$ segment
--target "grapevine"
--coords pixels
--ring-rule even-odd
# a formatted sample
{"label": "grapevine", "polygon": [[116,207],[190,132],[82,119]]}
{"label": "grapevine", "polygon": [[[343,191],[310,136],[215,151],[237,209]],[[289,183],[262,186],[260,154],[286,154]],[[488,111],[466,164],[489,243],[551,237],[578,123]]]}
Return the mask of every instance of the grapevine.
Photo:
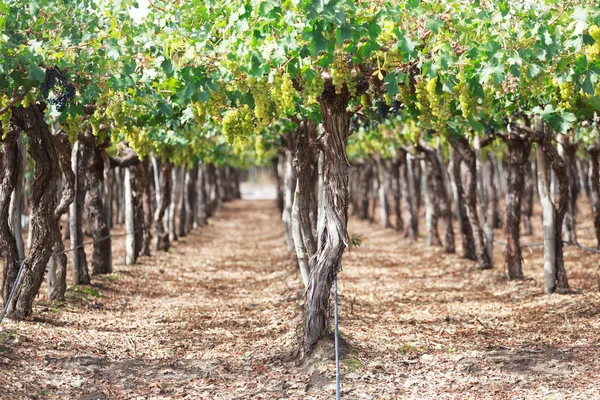
{"label": "grapevine", "polygon": [[[12,117],[12,110],[9,108],[6,112],[0,115],[0,121],[3,132],[2,138],[4,139],[8,133],[10,128],[10,121]],[[0,109],[7,107],[10,103],[10,99],[5,95],[0,95]]]}
{"label": "grapevine", "polygon": [[253,120],[252,113],[246,104],[245,105],[239,108],[227,111],[223,117],[222,128],[223,133],[228,144],[233,144],[236,139],[245,139],[253,131]]}
{"label": "grapevine", "polygon": [[258,126],[265,127],[273,120],[273,110],[274,106],[269,97],[269,89],[266,81],[257,81],[252,78],[249,78],[250,93],[251,93],[254,99],[254,113],[259,122]]}
{"label": "grapevine", "polygon": [[75,143],[82,128],[83,121],[81,116],[77,116],[73,117],[69,115],[66,120],[60,124],[64,132],[67,133],[68,138],[71,143]]}
{"label": "grapevine", "polygon": [[473,104],[469,91],[467,83],[465,74],[462,68],[457,75],[458,83],[454,88],[455,92],[458,94],[458,98],[463,118],[467,119],[473,110]]}
{"label": "grapevine", "polygon": [[295,90],[291,79],[288,74],[282,74],[275,77],[273,84],[273,89],[271,93],[271,97],[276,108],[276,112],[279,117],[285,116],[289,111],[294,109]]}
{"label": "grapevine", "polygon": [[352,95],[356,94],[356,83],[349,83],[352,81],[350,68],[343,54],[339,52],[334,56],[333,64],[330,71],[333,85],[335,86],[335,90],[336,94],[340,94],[345,83],[349,91]]}

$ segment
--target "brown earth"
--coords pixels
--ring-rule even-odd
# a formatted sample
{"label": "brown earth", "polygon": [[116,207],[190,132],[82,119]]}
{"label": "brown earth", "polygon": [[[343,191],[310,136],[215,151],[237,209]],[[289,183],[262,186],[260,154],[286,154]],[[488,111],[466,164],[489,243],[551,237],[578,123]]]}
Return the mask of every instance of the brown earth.
{"label": "brown earth", "polygon": [[[115,238],[115,274],[93,278],[93,287],[70,288],[66,302],[46,302],[44,287],[35,308],[35,320],[23,322],[4,321],[0,326],[0,399],[333,399],[334,362],[322,359],[301,367],[284,358],[295,347],[302,291],[299,275],[283,241],[283,229],[273,201],[236,201],[227,204],[209,224],[181,240],[171,252],[144,258],[135,266],[120,265],[124,252],[124,237]],[[391,229],[381,229],[377,224],[352,220],[348,231],[362,235],[362,246],[346,254],[339,284],[341,332],[352,348],[342,365],[343,399],[600,399],[600,337],[600,298],[596,286],[599,255],[571,247],[566,250],[566,267],[574,294],[545,296],[542,292],[541,246],[524,250],[524,273],[530,280],[510,282],[503,277],[502,246],[495,246],[495,270],[473,271],[471,262],[425,245],[423,238],[413,244]],[[581,244],[594,246],[589,204],[582,200],[578,231]],[[536,236],[522,238],[522,244],[541,242],[539,209],[533,219]],[[502,231],[496,231],[497,239],[504,240]]]}

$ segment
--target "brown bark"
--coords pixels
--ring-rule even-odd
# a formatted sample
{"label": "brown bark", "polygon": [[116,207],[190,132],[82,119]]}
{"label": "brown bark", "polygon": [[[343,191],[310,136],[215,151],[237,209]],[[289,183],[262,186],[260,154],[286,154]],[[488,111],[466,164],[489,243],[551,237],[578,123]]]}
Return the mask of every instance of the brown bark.
{"label": "brown bark", "polygon": [[317,135],[316,126],[312,121],[304,120],[296,131],[296,150],[293,162],[296,173],[298,187],[297,196],[301,234],[303,243],[309,259],[315,254],[317,247],[316,237],[317,231],[317,203],[316,194],[313,190],[318,176],[318,152],[315,151],[313,143]]}
{"label": "brown bark", "polygon": [[142,253],[144,240],[149,240],[149,238],[143,238],[150,233],[146,231],[143,201],[143,196],[145,189],[147,179],[145,174],[145,170],[141,164],[136,165],[131,167],[130,166],[132,182],[131,182],[134,213],[134,262],[137,262],[137,260]]}
{"label": "brown bark", "polygon": [[73,284],[90,284],[90,278],[86,254],[83,245],[85,239],[83,231],[83,212],[86,193],[86,177],[90,162],[94,151],[95,139],[90,126],[85,132],[78,137],[79,145],[77,160],[77,165],[71,167],[76,171],[75,192],[75,196],[73,200],[76,206],[76,216],[71,215],[71,218],[75,218],[76,222],[77,236],[77,243],[70,243],[72,250],[78,252],[78,265],[72,266],[78,270],[78,280]]}
{"label": "brown bark", "polygon": [[[198,209],[197,205],[198,199],[197,187],[198,171],[198,165],[194,163],[194,166],[188,170],[188,176],[186,182],[186,206],[188,210],[188,213],[186,221],[186,231],[189,232],[196,227],[196,222],[198,218]],[[236,182],[240,181],[239,180],[239,175],[236,174]]]}
{"label": "brown bark", "polygon": [[92,258],[92,275],[112,273],[112,245],[110,235],[110,231],[106,218],[103,197],[104,169],[104,161],[101,154],[105,149],[106,145],[100,144],[95,146],[93,158],[87,170],[87,195],[85,200],[86,212],[86,218],[90,222],[94,244],[94,248]]}
{"label": "brown bark", "polygon": [[458,221],[461,234],[462,244],[462,257],[472,260],[477,260],[472,228],[469,222],[466,209],[465,200],[465,195],[462,180],[460,164],[462,157],[458,151],[454,151],[452,155],[453,159],[452,166],[452,173],[455,181],[457,192],[457,198],[455,198],[457,213],[459,217]]}
{"label": "brown bark", "polygon": [[12,319],[23,320],[32,314],[33,301],[40,288],[53,247],[60,234],[57,222],[56,213],[58,202],[56,194],[60,174],[59,157],[48,126],[45,121],[43,110],[40,106],[34,104],[27,108],[13,107],[13,118],[18,126],[28,135],[29,153],[35,163],[34,180],[32,184],[30,201],[31,207],[30,229],[32,229],[32,247],[24,262],[24,266],[19,285],[16,289],[7,309],[7,316]]}
{"label": "brown bark", "polygon": [[522,217],[523,221],[523,235],[526,236],[533,234],[531,219],[533,212],[533,203],[534,185],[533,172],[531,163],[528,161],[523,164],[522,170],[524,178],[522,211],[523,213]]}
{"label": "brown bark", "polygon": [[525,167],[528,163],[528,159],[530,151],[530,145],[527,140],[524,140],[515,135],[510,134],[504,138],[508,146],[508,180],[505,207],[505,231],[507,243],[505,253],[505,262],[506,272],[509,279],[523,279],[522,262],[522,256],[520,244],[520,234],[521,206],[525,177]]}
{"label": "brown bark", "polygon": [[6,303],[10,292],[14,284],[20,265],[19,257],[16,240],[9,226],[9,211],[11,200],[11,195],[17,183],[18,172],[22,161],[17,142],[3,143],[4,156],[4,160],[0,174],[0,192],[1,196],[0,201],[0,251],[5,263],[3,271],[2,296],[4,303]]}
{"label": "brown bark", "polygon": [[330,87],[320,100],[323,119],[324,133],[321,139],[324,154],[323,211],[323,217],[319,224],[317,252],[313,258],[309,285],[306,292],[303,338],[302,342],[304,354],[310,354],[319,340],[328,334],[329,300],[331,287],[334,275],[341,267],[341,260],[348,238],[347,232],[348,212],[347,206],[348,192],[348,162],[346,156],[346,147],[350,121],[346,110],[350,96],[345,92],[339,95],[335,94],[334,88]]}
{"label": "brown bark", "polygon": [[590,197],[592,208],[592,212],[594,221],[594,225],[597,243],[597,246],[600,250],[600,145],[596,144],[587,150],[590,155],[590,167],[591,171],[590,188]]}
{"label": "brown bark", "polygon": [[282,186],[281,177],[279,173],[279,169],[280,157],[272,159],[272,166],[273,176],[275,180],[276,191],[277,193],[277,198],[276,203],[280,213],[283,213],[284,203],[283,193]]}
{"label": "brown bark", "polygon": [[396,217],[396,222],[395,227],[396,231],[400,231],[404,230],[404,223],[402,215],[401,198],[400,164],[401,160],[397,155],[393,160],[391,166],[391,173],[392,185],[391,183],[393,201],[392,206],[393,210]]}
{"label": "brown bark", "polygon": [[[66,281],[67,269],[67,257],[60,229],[60,220],[63,215],[67,213],[70,205],[74,198],[75,192],[75,177],[71,163],[71,158],[72,146],[65,133],[58,133],[53,136],[53,140],[58,153],[63,173],[63,188],[61,198],[55,212],[55,218],[57,227],[54,248],[56,264],[56,281],[54,290],[49,296],[49,300],[63,300],[67,287]],[[70,226],[67,222],[66,227]]]}
{"label": "brown bark", "polygon": [[416,203],[414,190],[411,190],[410,185],[410,179],[414,182],[413,177],[410,172],[411,169],[409,163],[413,163],[413,161],[408,159],[409,154],[407,150],[401,147],[398,151],[400,162],[400,174],[402,185],[402,191],[404,199],[406,218],[406,228],[404,236],[415,242],[418,238],[418,216],[415,203]]}
{"label": "brown bark", "polygon": [[160,201],[155,212],[154,217],[155,241],[155,250],[167,251],[170,247],[170,243],[168,234],[165,229],[164,215],[170,201],[171,195],[171,178],[172,164],[168,162],[162,162],[160,167],[161,171],[161,179],[160,186],[158,189],[160,193]]}
{"label": "brown bark", "polygon": [[476,157],[466,138],[462,137],[458,140],[452,139],[451,143],[455,151],[455,154],[459,154],[466,167],[464,200],[467,217],[472,231],[478,270],[479,269],[491,269],[491,261],[486,248],[483,237],[483,231],[480,224],[477,209],[476,182]]}
{"label": "brown bark", "polygon": [[502,224],[502,220],[500,216],[499,209],[499,201],[498,190],[495,183],[496,163],[492,154],[488,154],[488,185],[488,191],[491,204],[491,216],[492,228],[496,229],[500,228]]}
{"label": "brown bark", "polygon": [[579,193],[579,176],[576,163],[576,156],[577,146],[573,143],[568,135],[563,135],[558,146],[562,146],[564,162],[566,166],[566,170],[568,182],[568,196],[567,209],[565,213],[564,224],[563,228],[565,235],[565,240],[568,242],[577,243],[576,227],[577,207],[577,200]]}
{"label": "brown bark", "polygon": [[143,170],[139,174],[144,177],[140,184],[140,190],[142,199],[143,225],[140,256],[150,256],[151,254],[152,231],[153,215],[152,198],[153,200],[152,185],[153,181],[150,168],[151,168],[149,157],[145,157],[139,167]]}
{"label": "brown bark", "polygon": [[566,163],[553,145],[549,134],[545,134],[541,143],[543,151],[550,166],[555,173],[558,181],[558,185],[559,199],[555,206],[556,217],[555,220],[555,229],[556,285],[556,291],[559,293],[569,293],[570,289],[564,265],[562,230],[564,217],[568,207],[569,199],[569,187]]}
{"label": "brown bark", "polygon": [[367,219],[369,214],[369,206],[373,175],[373,169],[371,164],[365,161],[362,170],[360,186],[361,196],[362,197],[361,206],[359,214],[359,219]]}
{"label": "brown bark", "polygon": [[427,161],[428,174],[431,174],[431,192],[439,207],[440,217],[444,218],[446,227],[445,236],[445,249],[446,253],[455,253],[455,244],[454,233],[452,223],[452,219],[451,206],[443,174],[445,174],[436,151],[433,147],[429,146],[423,139],[419,143],[419,150],[424,153]]}

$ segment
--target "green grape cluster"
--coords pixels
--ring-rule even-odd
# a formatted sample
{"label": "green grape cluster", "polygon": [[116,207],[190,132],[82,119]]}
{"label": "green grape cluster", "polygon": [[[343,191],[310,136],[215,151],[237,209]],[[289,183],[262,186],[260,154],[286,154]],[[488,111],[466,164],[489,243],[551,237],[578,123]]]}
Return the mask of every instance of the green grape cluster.
{"label": "green grape cluster", "polygon": [[494,102],[495,92],[493,86],[489,85],[485,85],[484,88],[484,97],[481,104],[482,108],[482,112],[486,115],[492,115]]}
{"label": "green grape cluster", "polygon": [[586,48],[586,55],[589,62],[593,63],[600,60],[600,27],[596,26],[592,26],[589,30],[589,33],[595,41],[595,43],[591,45]]}
{"label": "green grape cluster", "polygon": [[214,91],[210,89],[210,95],[208,100],[205,104],[205,115],[211,118],[215,122],[220,122],[222,117],[222,111],[224,107],[225,102],[227,98],[224,84],[221,84],[218,89]]}
{"label": "green grape cluster", "polygon": [[452,116],[450,108],[451,95],[448,93],[444,93],[441,97],[441,106],[439,106],[438,114],[434,124],[434,129],[442,136],[446,136],[448,133],[448,127],[447,123],[451,118]]}
{"label": "green grape cluster", "polygon": [[296,91],[289,74],[285,73],[284,74],[278,75],[274,78],[273,87],[271,93],[271,97],[275,106],[277,115],[282,118],[294,109],[294,100]]}
{"label": "green grape cluster", "polygon": [[269,88],[267,82],[262,80],[257,82],[254,78],[249,78],[248,81],[250,93],[252,94],[254,101],[254,114],[258,121],[258,125],[262,127],[269,125],[273,118],[273,112],[274,106],[269,96]]}
{"label": "green grape cluster", "polygon": [[[8,133],[10,128],[10,121],[12,117],[12,110],[9,108],[6,112],[0,115],[0,122],[2,127],[3,133],[2,139],[4,139]],[[9,105],[10,99],[5,95],[0,95],[0,109],[2,109]]]}
{"label": "green grape cluster", "polygon": [[362,94],[360,98],[363,109],[368,109],[371,105],[371,103],[368,95],[365,93],[366,94]]}
{"label": "green grape cluster", "polygon": [[194,102],[190,104],[190,107],[192,111],[195,122],[196,121],[199,126],[203,126],[205,124],[206,120],[206,104],[201,102]]}
{"label": "green grape cluster", "polygon": [[557,90],[558,106],[566,110],[572,110],[573,106],[576,102],[576,96],[574,86],[572,82],[568,82],[560,83],[555,79],[553,79],[553,83]]}
{"label": "green grape cluster", "polygon": [[228,111],[224,114],[222,122],[222,130],[226,140],[229,145],[233,144],[236,139],[242,139],[247,137],[253,130],[253,118],[251,110],[249,109],[247,105],[243,105],[242,107]]}
{"label": "green grape cluster", "polygon": [[415,143],[419,141],[420,137],[420,129],[419,127],[414,120],[408,120],[404,125],[402,132],[405,139],[411,141],[409,142]]}
{"label": "green grape cluster", "polygon": [[98,136],[98,135],[100,131],[101,119],[98,115],[99,114],[95,113],[90,117],[89,122],[92,128],[92,131],[94,136]]}
{"label": "green grape cluster", "polygon": [[21,104],[24,108],[28,108],[29,106],[35,102],[35,98],[32,92],[30,90],[23,99],[22,101],[21,99]]}
{"label": "green grape cluster", "polygon": [[428,98],[427,93],[426,86],[427,82],[422,78],[418,78],[415,85],[416,102],[416,106],[418,110],[422,112],[426,112],[429,108]]}
{"label": "green grape cluster", "polygon": [[425,89],[427,93],[430,110],[433,117],[439,117],[441,109],[440,108],[440,98],[437,93],[437,77],[429,80],[426,84]]}
{"label": "green grape cluster", "polygon": [[256,135],[255,138],[255,144],[254,142],[256,156],[258,161],[261,162],[263,161],[263,158],[266,151],[265,138],[263,135]]}
{"label": "green grape cluster", "polygon": [[123,127],[120,130],[121,135],[123,136],[125,141],[127,141],[130,147],[141,157],[146,155],[150,153],[152,149],[152,143],[150,139],[144,133],[140,128],[136,126],[132,126],[131,128]]}
{"label": "green grape cluster", "polygon": [[131,108],[121,97],[117,97],[112,101],[111,101],[106,110],[106,114],[114,123],[115,127],[121,127],[126,125],[127,119],[131,112]]}
{"label": "green grape cluster", "polygon": [[460,106],[463,118],[467,119],[472,112],[474,107],[473,98],[469,95],[469,91],[464,70],[461,69],[457,76],[458,84],[454,86],[454,90],[458,95],[458,99]]}
{"label": "green grape cluster", "polygon": [[398,96],[400,101],[405,105],[407,105],[411,103],[410,96],[411,95],[410,88],[409,86],[405,84],[401,84],[400,86],[399,84],[399,94]]}
{"label": "green grape cluster", "polygon": [[336,52],[332,66],[330,72],[332,78],[332,82],[335,87],[336,94],[340,94],[343,88],[344,84],[346,84],[349,92],[353,95],[357,94],[356,93],[356,82],[353,82],[351,75],[351,70],[343,54],[344,53]]}
{"label": "green grape cluster", "polygon": [[318,99],[322,94],[324,90],[324,80],[319,74],[310,80],[306,80],[303,86],[303,90],[305,97],[305,101],[307,105],[317,104]]}
{"label": "green grape cluster", "polygon": [[77,141],[79,133],[81,132],[83,123],[82,117],[78,115],[74,117],[68,116],[66,120],[61,124],[62,130],[67,134],[68,138],[71,143],[75,143]]}

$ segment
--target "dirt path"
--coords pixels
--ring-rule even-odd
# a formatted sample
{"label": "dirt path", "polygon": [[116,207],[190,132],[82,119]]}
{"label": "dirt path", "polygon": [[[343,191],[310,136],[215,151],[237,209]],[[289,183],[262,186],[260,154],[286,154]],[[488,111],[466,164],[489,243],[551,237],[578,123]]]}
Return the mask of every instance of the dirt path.
{"label": "dirt path", "polygon": [[[117,265],[115,274],[95,279],[94,287],[69,290],[68,301],[59,304],[38,300],[35,321],[16,323],[10,321],[0,324],[0,399],[331,399],[334,364],[328,360],[303,368],[281,361],[281,356],[295,346],[302,288],[294,262],[283,242],[283,228],[272,201],[238,201],[226,204],[209,225],[180,240],[172,252],[142,259],[138,266]],[[341,329],[353,348],[343,365],[345,399],[492,399],[525,398],[529,399],[598,398],[600,298],[592,286],[598,257],[569,251],[566,257],[573,288],[581,287],[583,294],[549,297],[541,295],[539,281],[507,282],[502,278],[502,248],[495,255],[497,270],[481,272],[472,271],[469,262],[421,243],[412,244],[392,230],[382,230],[376,224],[352,220],[349,232],[364,235],[361,248],[346,255],[340,281]],[[525,254],[525,275],[539,278],[539,248]],[[116,242],[115,261],[123,258],[123,243]],[[588,222],[583,214],[581,229],[586,229]],[[531,243],[540,238],[534,237],[522,240]]]}

